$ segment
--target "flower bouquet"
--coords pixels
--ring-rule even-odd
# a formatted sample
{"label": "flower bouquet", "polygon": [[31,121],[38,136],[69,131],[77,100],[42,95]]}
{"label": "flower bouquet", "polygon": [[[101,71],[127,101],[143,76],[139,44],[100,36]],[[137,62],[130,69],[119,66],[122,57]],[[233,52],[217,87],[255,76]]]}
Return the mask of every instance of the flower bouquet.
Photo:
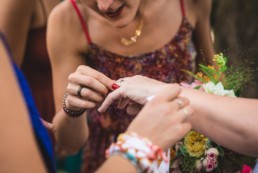
{"label": "flower bouquet", "polygon": [[[179,142],[176,145],[173,149],[170,149],[170,169],[179,167],[179,170],[184,173],[212,172],[219,173],[223,172],[227,173],[231,173],[240,172],[245,164],[253,167],[255,159],[250,157],[244,156],[235,152],[229,150],[215,143],[208,138],[201,134],[197,132],[192,130]],[[216,67],[199,64],[200,72],[195,74],[188,71],[184,71],[195,78],[195,80],[191,85],[184,83],[180,84],[186,87],[190,87],[201,90],[205,92],[221,96],[225,96],[234,97],[238,96],[240,92],[244,85],[251,81],[252,77],[252,70],[249,68],[236,68],[227,66],[227,58],[222,54],[218,54],[214,56],[214,60]]]}

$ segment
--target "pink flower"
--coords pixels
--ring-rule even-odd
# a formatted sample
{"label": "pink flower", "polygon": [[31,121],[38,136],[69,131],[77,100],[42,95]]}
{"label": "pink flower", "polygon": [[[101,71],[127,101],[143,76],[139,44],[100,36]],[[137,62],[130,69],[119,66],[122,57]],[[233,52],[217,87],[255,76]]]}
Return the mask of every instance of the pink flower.
{"label": "pink flower", "polygon": [[214,162],[217,162],[217,158],[219,154],[218,150],[215,148],[211,148],[206,151],[206,155],[208,159]]}
{"label": "pink flower", "polygon": [[187,82],[182,82],[180,83],[182,87],[189,88],[194,88],[192,89],[199,87],[200,87],[200,90],[204,90],[202,89],[202,85],[203,83],[198,80],[196,80],[190,84],[186,83]]}
{"label": "pink flower", "polygon": [[214,170],[217,166],[217,161],[214,161],[210,160],[207,156],[206,159],[204,159],[202,163],[205,169],[205,171],[210,172]]}
{"label": "pink flower", "polygon": [[243,165],[241,172],[242,173],[252,173],[252,169],[248,166],[247,165]]}

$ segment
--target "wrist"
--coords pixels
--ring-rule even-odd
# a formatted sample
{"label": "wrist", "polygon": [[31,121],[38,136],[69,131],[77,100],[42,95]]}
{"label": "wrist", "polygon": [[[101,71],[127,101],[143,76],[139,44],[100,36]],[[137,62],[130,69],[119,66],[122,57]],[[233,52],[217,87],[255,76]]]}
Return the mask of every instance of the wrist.
{"label": "wrist", "polygon": [[66,99],[68,95],[68,93],[65,93],[63,97],[62,106],[62,107],[64,111],[68,116],[73,118],[81,116],[86,110],[87,109],[81,108],[77,110],[74,110],[67,107],[66,104]]}
{"label": "wrist", "polygon": [[146,138],[141,137],[135,133],[123,133],[125,134],[120,134],[117,140],[117,142],[112,144],[106,152],[106,156],[109,157],[114,155],[118,155],[123,157],[130,161],[133,165],[137,168],[138,172],[156,172],[154,171],[158,169],[158,163],[160,163],[163,159],[166,163],[168,161],[163,150],[156,145],[152,144],[152,142]]}

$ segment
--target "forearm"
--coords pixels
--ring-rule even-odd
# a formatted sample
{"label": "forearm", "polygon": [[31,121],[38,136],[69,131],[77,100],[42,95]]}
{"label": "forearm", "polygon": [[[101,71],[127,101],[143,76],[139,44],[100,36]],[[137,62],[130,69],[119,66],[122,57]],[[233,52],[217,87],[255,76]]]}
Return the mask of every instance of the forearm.
{"label": "forearm", "polygon": [[2,37],[0,37],[0,77],[2,82],[0,92],[0,103],[1,107],[0,112],[0,136],[1,140],[0,155],[1,155],[0,172],[10,172],[14,173],[25,172],[32,172],[43,173],[47,172],[44,162],[38,147],[34,132],[33,133],[31,122],[28,111],[21,92],[17,82],[17,80],[10,62],[6,48],[2,43]]}
{"label": "forearm", "polygon": [[58,144],[65,150],[70,153],[75,153],[84,145],[88,138],[89,132],[87,122],[86,113],[85,113],[79,117],[69,117],[62,109],[55,117],[53,121],[55,137]]}
{"label": "forearm", "polygon": [[257,145],[258,139],[258,135],[255,136],[254,132],[258,131],[258,128],[256,124],[258,120],[258,114],[257,116],[258,108],[258,103],[256,100],[248,99],[234,98],[218,96],[213,95],[191,89],[183,89],[182,96],[186,97],[190,100],[190,104],[194,107],[195,111],[194,116],[190,120],[195,130],[205,135],[210,138],[217,143],[221,145],[231,149],[245,154],[258,156],[258,149]]}
{"label": "forearm", "polygon": [[98,169],[96,173],[112,173],[116,172],[123,173],[135,173],[137,172],[136,169],[129,160],[126,159],[121,156],[112,156]]}

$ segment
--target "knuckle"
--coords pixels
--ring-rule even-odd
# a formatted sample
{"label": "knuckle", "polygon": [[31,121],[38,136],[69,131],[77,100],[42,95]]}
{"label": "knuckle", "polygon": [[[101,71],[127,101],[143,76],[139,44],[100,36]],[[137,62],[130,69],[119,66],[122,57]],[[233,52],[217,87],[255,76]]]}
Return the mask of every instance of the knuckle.
{"label": "knuckle", "polygon": [[86,78],[85,76],[84,83],[85,81],[85,85],[89,85],[93,83],[94,82],[93,78],[92,78],[88,76]]}
{"label": "knuckle", "polygon": [[78,66],[76,71],[81,72],[85,69],[85,66],[84,65],[80,65]]}
{"label": "knuckle", "polygon": [[104,78],[104,74],[101,73],[97,73],[93,76],[98,80],[100,80]]}
{"label": "knuckle", "polygon": [[68,93],[71,93],[73,88],[71,84],[68,84],[66,90]]}
{"label": "knuckle", "polygon": [[189,105],[190,102],[189,99],[185,98],[182,98],[185,106]]}
{"label": "knuckle", "polygon": [[73,73],[71,73],[70,75],[69,73],[68,80],[69,81],[71,81],[73,77]]}

